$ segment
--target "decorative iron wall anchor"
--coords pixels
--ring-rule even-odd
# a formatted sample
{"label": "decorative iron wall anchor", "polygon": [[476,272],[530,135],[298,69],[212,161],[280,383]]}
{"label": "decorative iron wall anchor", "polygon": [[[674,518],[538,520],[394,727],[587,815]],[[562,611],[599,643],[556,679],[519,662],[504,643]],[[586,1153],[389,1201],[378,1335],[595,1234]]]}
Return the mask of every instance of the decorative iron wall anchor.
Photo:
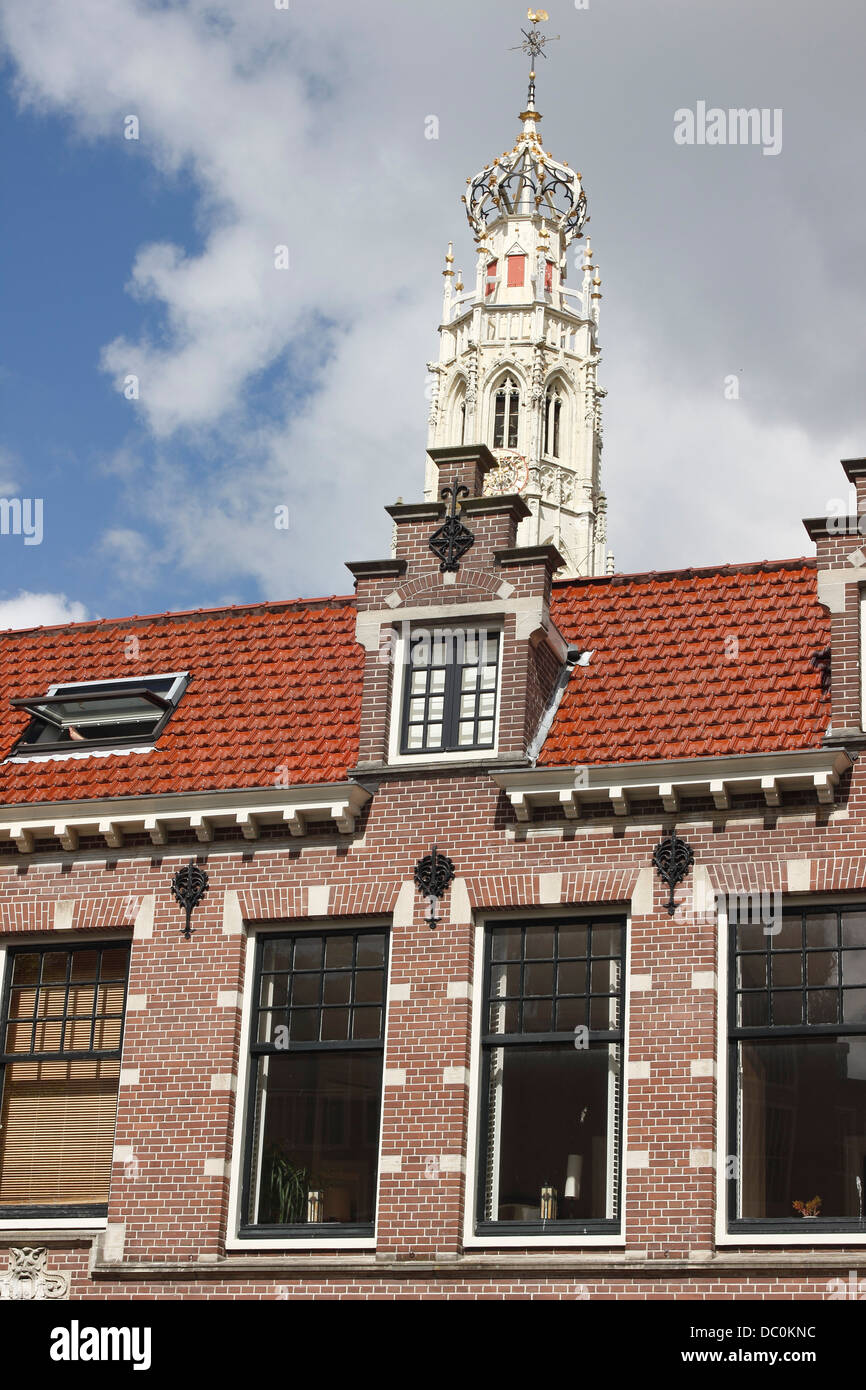
{"label": "decorative iron wall anchor", "polygon": [[662,840],[653,851],[652,861],[660,876],[670,889],[670,896],[666,905],[669,915],[673,916],[679,904],[674,901],[674,888],[683,881],[694,862],[694,854],[690,844],[677,837],[675,830],[672,835]]}
{"label": "decorative iron wall anchor", "polygon": [[455,478],[453,486],[442,489],[441,495],[443,499],[451,498],[450,511],[443,525],[434,532],[429,541],[429,547],[440,559],[440,572],[456,572],[459,568],[459,562],[462,557],[474,543],[474,534],[462,523],[457,514],[457,504],[460,497],[469,496],[469,489]]}
{"label": "decorative iron wall anchor", "polygon": [[208,889],[209,881],[207,873],[196,864],[195,860],[191,859],[188,865],[178,870],[172,881],[172,894],[185,912],[185,925],[183,929],[183,936],[189,941],[194,929],[191,925],[191,916],[194,909],[199,905]]}
{"label": "decorative iron wall anchor", "polygon": [[450,858],[438,852],[438,848],[434,843],[430,853],[422,858],[415,867],[414,880],[420,892],[428,901],[428,919],[430,928],[435,929],[441,919],[437,915],[440,900],[454,878],[454,865]]}

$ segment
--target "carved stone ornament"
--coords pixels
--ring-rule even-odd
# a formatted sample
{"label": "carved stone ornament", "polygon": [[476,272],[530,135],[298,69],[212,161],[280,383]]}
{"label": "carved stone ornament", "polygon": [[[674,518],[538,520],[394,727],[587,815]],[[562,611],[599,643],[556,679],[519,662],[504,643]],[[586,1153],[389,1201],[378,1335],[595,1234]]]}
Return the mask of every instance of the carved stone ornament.
{"label": "carved stone ornament", "polygon": [[45,1270],[49,1251],[45,1248],[22,1247],[10,1249],[10,1263],[8,1273],[0,1279],[0,1301],[24,1301],[63,1300],[69,1297],[69,1274],[52,1274]]}
{"label": "carved stone ornament", "polygon": [[483,491],[484,496],[496,496],[509,495],[521,492],[526,488],[529,472],[526,459],[522,455],[509,451],[498,450],[494,452],[498,460],[497,466],[489,471],[484,480]]}

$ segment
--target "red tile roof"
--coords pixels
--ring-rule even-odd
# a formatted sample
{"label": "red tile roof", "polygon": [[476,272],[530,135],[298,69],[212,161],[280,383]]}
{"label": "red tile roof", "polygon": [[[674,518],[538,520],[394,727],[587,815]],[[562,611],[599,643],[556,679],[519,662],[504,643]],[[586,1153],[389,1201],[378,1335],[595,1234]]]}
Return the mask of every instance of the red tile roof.
{"label": "red tile roof", "polygon": [[829,616],[817,603],[815,561],[799,560],[567,582],[555,585],[552,613],[561,632],[584,650],[595,650],[588,667],[575,669],[542,751],[538,765],[597,764],[793,750],[820,746],[830,718],[829,695],[823,692],[813,655],[829,644]]}
{"label": "red tile roof", "polygon": [[[44,692],[51,683],[190,671],[192,678],[153,752],[0,765],[0,800],[7,804],[275,785],[285,766],[291,784],[340,781],[356,762],[362,678],[361,651],[354,639],[355,611],[352,598],[337,598],[42,628],[0,634],[0,756],[4,756],[28,723],[28,714],[9,709],[10,697]],[[136,659],[126,656],[134,636],[138,643]]]}
{"label": "red tile roof", "polygon": [[[28,715],[10,708],[9,699],[43,692],[54,683],[190,670],[193,678],[153,752],[0,765],[0,802],[14,804],[275,785],[285,767],[292,785],[344,780],[357,761],[363,653],[354,640],[355,611],[352,597],[328,598],[0,633],[0,757],[4,757],[27,724]],[[595,652],[588,667],[575,670],[539,760],[540,765],[602,763],[819,747],[829,719],[829,701],[811,657],[829,642],[829,619],[815,599],[815,561],[799,561],[565,582],[555,585],[551,614],[565,638]],[[131,636],[138,640],[137,659],[127,657]],[[739,643],[736,657],[725,650],[729,636]]]}

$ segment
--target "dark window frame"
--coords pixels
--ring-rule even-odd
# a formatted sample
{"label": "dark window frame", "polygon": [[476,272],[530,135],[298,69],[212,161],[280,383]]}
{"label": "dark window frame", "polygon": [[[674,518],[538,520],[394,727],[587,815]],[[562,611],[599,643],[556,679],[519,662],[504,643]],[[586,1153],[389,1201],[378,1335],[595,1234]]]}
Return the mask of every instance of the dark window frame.
{"label": "dark window frame", "polygon": [[493,449],[517,450],[519,446],[521,398],[520,388],[513,377],[507,375],[494,392],[493,433]]}
{"label": "dark window frame", "polygon": [[[372,1238],[375,1233],[376,1210],[372,1222],[312,1222],[281,1225],[249,1221],[247,1214],[250,1209],[255,1133],[255,1114],[259,1057],[267,1055],[281,1056],[305,1052],[378,1052],[381,1056],[381,1071],[377,1164],[377,1199],[382,1140],[382,1105],[384,1097],[384,1056],[388,1009],[387,995],[390,947],[390,927],[385,921],[357,927],[327,926],[260,931],[256,938],[249,1027],[245,1044],[247,1048],[247,1089],[244,1108],[244,1125],[241,1148],[243,1168],[241,1173],[239,1218],[237,1234],[239,1240],[262,1239],[302,1240],[318,1243],[338,1240]],[[380,1039],[348,1039],[344,1041],[294,1042],[290,1039],[288,1048],[278,1048],[275,1043],[260,1043],[255,1038],[260,1009],[258,1002],[263,972],[262,966],[265,947],[269,941],[319,936],[353,938],[384,935],[385,940],[382,971],[383,975],[382,1029]]]}
{"label": "dark window frame", "polygon": [[[403,681],[399,749],[401,757],[437,756],[458,753],[469,756],[476,752],[491,753],[496,750],[500,707],[503,642],[503,628],[490,626],[459,630],[476,634],[477,662],[446,659],[440,666],[431,662],[414,664],[412,660],[413,643],[426,637],[435,645],[437,632],[446,631],[453,634],[457,629],[441,628],[423,628],[410,632],[403,651],[405,670]],[[496,675],[493,688],[494,708],[492,716],[480,716],[480,695],[491,693],[483,689],[478,679],[473,693],[462,689],[462,671],[475,668],[480,672],[484,665],[495,665]],[[470,693],[475,694],[475,712],[472,717],[476,741],[469,743],[459,743],[459,728],[461,723],[460,706],[461,697]],[[439,697],[439,692],[430,691],[430,673],[440,669],[445,670],[442,719],[430,718],[428,712],[430,699]],[[442,742],[437,746],[427,746],[426,732],[430,724],[442,724]],[[411,693],[412,674],[427,671],[426,687],[423,694]],[[420,747],[409,747],[409,728],[420,725],[425,737]],[[424,717],[421,721],[410,719],[412,699],[423,699],[425,703]],[[477,741],[478,727],[483,722],[492,722],[493,727],[490,741]],[[494,642],[496,647],[495,660],[483,662],[482,656]],[[455,639],[449,639],[449,653]]]}
{"label": "dark window frame", "polygon": [[[474,1235],[494,1243],[497,1238],[519,1236],[548,1236],[552,1245],[560,1237],[589,1236],[621,1236],[623,1228],[623,1137],[625,1114],[625,1062],[627,994],[626,989],[626,965],[628,946],[628,921],[625,912],[602,912],[582,911],[551,917],[488,918],[484,924],[484,962],[482,980],[482,1028],[479,1043],[479,1078],[475,1162],[476,1166],[473,1227]],[[525,930],[548,927],[583,925],[621,928],[621,951],[612,955],[593,957],[589,938],[587,942],[587,959],[617,960],[620,964],[619,1007],[620,1028],[600,1030],[589,1028],[589,1042],[620,1046],[621,1084],[618,1113],[615,1117],[616,1216],[576,1220],[492,1221],[484,1218],[486,1191],[485,1177],[489,1142],[488,1103],[491,1058],[494,1048],[505,1046],[554,1045],[574,1045],[574,1031],[490,1034],[486,1026],[491,999],[491,981],[493,962],[493,936],[496,928],[519,926]],[[555,937],[554,962],[559,959]],[[585,997],[591,999],[588,979]],[[525,950],[520,958],[525,968]]]}
{"label": "dark window frame", "polygon": [[[115,1060],[121,1065],[126,1023],[132,940],[127,936],[120,938],[102,937],[67,943],[52,941],[48,943],[7,944],[5,948],[4,975],[0,1012],[0,1114],[2,1110],[5,1072],[6,1066],[29,1059],[42,1061]],[[71,960],[75,951],[99,951],[116,950],[125,947],[128,952],[127,972],[123,984],[123,1000],[118,1048],[51,1052],[9,1053],[5,1051],[13,975],[13,962],[16,955],[67,953],[69,958],[65,986],[79,983],[70,980]],[[108,1213],[108,1203],[78,1203],[74,1204],[22,1205],[0,1204],[0,1220],[28,1219],[33,1220],[106,1218]],[[69,1016],[64,1009],[64,1015],[45,1015],[38,1021],[47,1022],[62,1018],[64,1024]],[[93,1040],[96,1017],[114,1018],[116,1014],[98,1015],[94,1009],[90,1034]],[[31,1047],[35,1037],[37,1014],[34,1018]],[[37,992],[42,986],[40,966],[40,981]]]}
{"label": "dark window frame", "polygon": [[[738,956],[764,957],[769,967],[774,956],[798,953],[798,948],[773,948],[773,937],[768,934],[766,947],[752,950],[737,948],[737,932],[743,921],[728,922],[727,957],[726,1057],[727,1093],[727,1153],[736,1156],[738,1169],[742,1162],[738,1137],[739,1100],[738,1067],[740,1044],[744,1041],[806,1041],[813,1039],[866,1035],[866,1023],[845,1023],[776,1025],[742,1026],[737,1023],[738,997],[742,994],[768,994],[768,1018],[772,1018],[774,984],[768,967],[765,987],[737,987]],[[777,991],[803,994],[803,1020],[808,1018],[806,997],[810,988],[807,977],[808,955],[837,950],[842,966],[841,919],[845,913],[866,912],[866,902],[823,905],[811,902],[805,906],[783,911],[782,920],[798,918],[801,923],[802,980],[800,986],[775,986]],[[791,1236],[866,1234],[866,1222],[818,1217],[808,1224],[801,1217],[781,1218],[737,1216],[739,1179],[736,1171],[725,1179],[726,1234],[741,1236],[778,1234],[782,1239]],[[837,916],[836,947],[806,946],[806,918],[810,913]],[[841,968],[836,989],[841,997],[845,988]]]}
{"label": "dark window frame", "polygon": [[[189,684],[189,673],[170,673],[174,682],[175,693],[170,699],[148,688],[146,681],[131,680],[127,687],[114,692],[118,699],[133,697],[142,698],[163,711],[151,730],[143,734],[113,733],[104,737],[84,738],[80,740],[33,740],[37,724],[48,722],[39,714],[37,706],[63,705],[73,699],[82,702],[108,699],[105,687],[125,684],[121,677],[101,682],[70,682],[56,683],[55,693],[12,698],[9,702],[13,707],[23,709],[31,714],[31,722],[18,738],[7,757],[36,756],[52,752],[81,753],[93,748],[146,746],[156,742],[169,722]],[[168,675],[154,675],[151,680],[166,680]]]}

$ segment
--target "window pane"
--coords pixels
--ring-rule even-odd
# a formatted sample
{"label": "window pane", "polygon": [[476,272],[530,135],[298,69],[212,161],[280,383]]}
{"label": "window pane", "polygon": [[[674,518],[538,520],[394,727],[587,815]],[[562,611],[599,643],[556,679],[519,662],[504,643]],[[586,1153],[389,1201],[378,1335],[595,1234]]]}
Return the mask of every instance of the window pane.
{"label": "window pane", "polygon": [[843,972],[842,981],[845,986],[856,985],[866,985],[866,951],[860,950],[851,950],[843,952]]}
{"label": "window pane", "polygon": [[843,1022],[848,1023],[866,1023],[866,989],[858,988],[844,991],[843,996]]}
{"label": "window pane", "polygon": [[321,937],[299,937],[295,939],[294,971],[307,970],[321,970],[323,950],[323,941]]}
{"label": "window pane", "polygon": [[526,1002],[523,1009],[523,1031],[528,1033],[537,1032],[550,1032],[553,1028],[553,1009],[552,1000],[534,999]]}
{"label": "window pane", "polygon": [[382,1028],[382,1012],[380,1008],[360,1007],[353,1010],[352,1029],[352,1039],[367,1040],[372,1040],[380,1037]]}
{"label": "window pane", "polygon": [[323,1004],[328,1005],[335,1005],[346,1004],[350,1002],[352,978],[349,971],[337,973],[327,973],[324,978]]}
{"label": "window pane", "polygon": [[807,956],[807,981],[810,986],[831,985],[838,985],[838,952],[812,951]]}
{"label": "window pane", "polygon": [[769,1021],[769,1006],[768,997],[765,993],[741,994],[738,999],[738,1027],[759,1027],[766,1026]]}
{"label": "window pane", "polygon": [[521,991],[521,967],[519,963],[505,965],[493,964],[491,971],[491,995],[496,996],[519,996]]}
{"label": "window pane", "polygon": [[575,994],[585,992],[587,981],[587,967],[585,962],[576,961],[572,962],[560,963],[558,970],[558,993],[563,994]]}
{"label": "window pane", "polygon": [[492,933],[492,957],[493,961],[519,960],[521,955],[521,929],[518,925],[514,927],[496,928]]}
{"label": "window pane", "polygon": [[800,991],[777,991],[772,992],[771,1001],[772,1015],[771,1022],[776,1026],[791,1026],[802,1022],[802,995]]}
{"label": "window pane", "polygon": [[324,1008],[322,1014],[321,1041],[340,1041],[345,1040],[349,1037],[350,1009]]}
{"label": "window pane", "polygon": [[491,1050],[486,1117],[487,1176],[482,1215],[488,1221],[512,1222],[541,1221],[541,1187],[554,1188],[557,1220],[583,1220],[615,1216],[615,1197],[612,1157],[616,1141],[614,1120],[619,1064],[617,1046],[599,1046],[580,1051],[569,1046],[511,1046]]}
{"label": "window pane", "polygon": [[607,955],[617,955],[621,954],[622,929],[617,926],[604,926],[594,925],[592,930],[591,943],[592,956]]}
{"label": "window pane", "polygon": [[359,937],[357,951],[357,963],[359,967],[377,967],[382,968],[384,964],[385,946],[385,937],[381,934],[365,935]]}
{"label": "window pane", "polygon": [[526,942],[525,953],[527,959],[551,959],[554,954],[554,935],[553,928],[529,928],[526,932]]}
{"label": "window pane", "polygon": [[291,989],[291,999],[293,1005],[317,1005],[320,999],[321,979],[318,973],[314,974],[297,974],[292,978]]}
{"label": "window pane", "polygon": [[520,1006],[516,1001],[507,1003],[494,1003],[490,1006],[488,1027],[491,1033],[497,1034],[518,1033],[520,1028],[519,1018]]}
{"label": "window pane", "polygon": [[768,938],[761,924],[749,922],[739,922],[736,929],[737,934],[736,939],[737,949],[741,951],[746,950],[765,950],[768,943]]}
{"label": "window pane", "polygon": [[781,923],[775,923],[780,929],[775,936],[764,936],[764,941],[769,940],[772,950],[801,949],[803,940],[802,920],[798,917],[783,917]]}
{"label": "window pane", "polygon": [[772,983],[777,986],[799,986],[802,982],[803,959],[801,953],[788,953],[786,954],[773,954],[772,959]]}
{"label": "window pane", "polygon": [[292,951],[293,943],[292,939],[281,938],[277,939],[272,938],[265,941],[262,954],[263,970],[268,971],[277,971],[290,970],[292,963]]}
{"label": "window pane", "polygon": [[554,965],[550,963],[543,964],[527,964],[524,971],[524,993],[529,996],[546,995],[552,995],[554,991]]}
{"label": "window pane", "polygon": [[866,1182],[866,1037],[816,1037],[811,1039],[745,1041],[739,1045],[739,1106],[742,1137],[739,1213],[742,1217],[799,1221],[793,1202],[821,1198],[820,1218],[859,1220],[860,1210],[856,1179]]}
{"label": "window pane", "polygon": [[810,947],[833,946],[837,945],[838,922],[836,913],[806,914],[806,945]]}
{"label": "window pane", "polygon": [[587,955],[587,939],[588,935],[586,926],[573,924],[569,924],[558,927],[558,949],[560,960],[564,957],[580,957]]}
{"label": "window pane", "polygon": [[767,982],[767,961],[765,955],[739,955],[738,960],[738,984],[747,988],[760,988],[765,986]]}
{"label": "window pane", "polygon": [[310,1191],[321,1193],[320,1219],[325,1223],[372,1223],[374,1214],[382,1061],[378,1052],[316,1052],[276,1054],[259,1059],[254,1131],[257,1136],[249,1217],[254,1222],[276,1225],[306,1224],[316,1208],[309,1200]]}
{"label": "window pane", "polygon": [[359,1003],[381,1003],[383,998],[383,990],[384,982],[382,972],[369,970],[371,971],[359,971],[355,978],[355,1000]]}
{"label": "window pane", "polygon": [[866,912],[850,913],[845,912],[842,917],[842,946],[856,947],[866,947]]}
{"label": "window pane", "polygon": [[809,990],[807,996],[807,1021],[811,1024],[833,1024],[839,1022],[839,996],[836,990]]}
{"label": "window pane", "polygon": [[47,952],[43,955],[42,974],[42,983],[48,983],[65,982],[67,975],[67,968],[69,961],[69,952]]}

